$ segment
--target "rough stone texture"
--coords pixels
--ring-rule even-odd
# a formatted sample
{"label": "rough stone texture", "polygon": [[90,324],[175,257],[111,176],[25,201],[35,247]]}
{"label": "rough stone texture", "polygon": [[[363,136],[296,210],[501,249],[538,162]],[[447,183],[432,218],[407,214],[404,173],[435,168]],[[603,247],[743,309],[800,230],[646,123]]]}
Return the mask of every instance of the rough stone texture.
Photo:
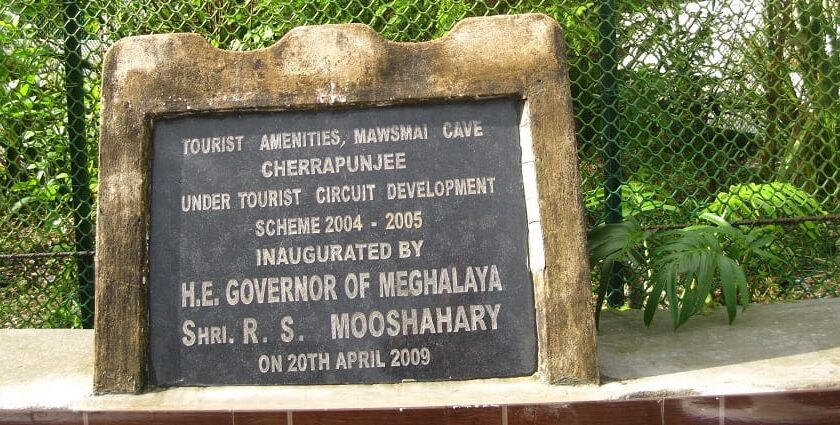
{"label": "rough stone texture", "polygon": [[228,52],[213,48],[198,34],[175,34],[132,37],[119,41],[110,49],[104,61],[100,167],[100,196],[97,228],[95,389],[98,393],[143,391],[148,340],[147,275],[147,244],[151,126],[156,118],[188,113],[239,110],[285,110],[506,96],[515,96],[527,101],[535,154],[547,269],[534,277],[539,341],[539,378],[554,383],[592,383],[598,380],[597,356],[589,295],[588,267],[569,85],[562,33],[557,23],[547,16],[536,14],[467,19],[458,24],[446,37],[426,43],[397,43],[386,41],[367,26],[355,24],[295,28],[270,48],[247,52]]}

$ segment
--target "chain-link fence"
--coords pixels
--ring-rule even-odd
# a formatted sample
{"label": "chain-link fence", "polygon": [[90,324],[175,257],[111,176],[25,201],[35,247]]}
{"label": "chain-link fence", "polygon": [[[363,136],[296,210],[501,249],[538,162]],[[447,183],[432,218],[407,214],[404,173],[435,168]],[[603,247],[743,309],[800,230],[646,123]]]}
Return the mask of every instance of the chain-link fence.
{"label": "chain-link fence", "polygon": [[[0,138],[0,203],[5,211],[0,217],[0,327],[79,327],[92,325],[93,227],[97,185],[97,141],[101,58],[110,45],[124,36],[165,32],[198,32],[220,48],[239,50],[266,47],[294,26],[330,23],[362,22],[394,41],[422,41],[441,36],[463,17],[540,11],[556,18],[566,31],[586,208],[590,225],[633,218],[647,226],[682,226],[696,222],[705,211],[745,225],[760,226],[777,236],[772,248],[778,261],[746,263],[754,302],[838,295],[838,223],[840,203],[840,0],[652,0],[524,0],[463,2],[458,0],[329,1],[325,0],[88,0],[13,0],[0,6]],[[630,288],[644,287],[645,275],[627,277]],[[623,285],[615,283],[612,304],[622,303]]]}

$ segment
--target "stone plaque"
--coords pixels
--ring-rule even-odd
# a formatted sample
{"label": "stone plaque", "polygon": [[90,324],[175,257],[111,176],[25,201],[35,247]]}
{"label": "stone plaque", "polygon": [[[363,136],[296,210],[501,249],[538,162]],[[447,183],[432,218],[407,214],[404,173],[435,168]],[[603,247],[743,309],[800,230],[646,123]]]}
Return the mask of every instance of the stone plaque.
{"label": "stone plaque", "polygon": [[578,166],[562,31],[554,20],[541,14],[466,19],[445,37],[426,43],[392,43],[362,24],[296,27],[271,47],[250,52],[228,52],[214,48],[196,34],[149,35],[122,39],[110,49],[103,63],[99,201],[97,219],[95,392],[133,392],[180,385],[384,383],[527,376],[553,383],[597,383],[598,373]]}
{"label": "stone plaque", "polygon": [[151,368],[155,385],[265,384],[274,383],[364,383],[499,377],[534,374],[537,362],[533,285],[528,265],[527,225],[521,148],[519,142],[519,101],[512,98],[469,102],[340,110],[232,114],[165,119],[154,123],[150,241],[150,298]]}

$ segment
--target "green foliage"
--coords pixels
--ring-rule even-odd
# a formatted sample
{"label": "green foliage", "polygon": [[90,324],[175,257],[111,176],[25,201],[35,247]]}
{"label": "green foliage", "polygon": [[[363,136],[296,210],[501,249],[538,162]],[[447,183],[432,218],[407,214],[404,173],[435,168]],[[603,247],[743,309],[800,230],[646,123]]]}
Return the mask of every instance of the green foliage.
{"label": "green foliage", "polygon": [[765,184],[755,183],[732,185],[728,191],[717,195],[714,202],[707,207],[708,211],[728,218],[732,221],[750,219],[804,216],[811,216],[826,213],[812,196],[791,184],[782,182],[766,183]]}
{"label": "green foliage", "polygon": [[[753,299],[779,299],[787,294],[839,294],[835,286],[813,283],[840,281],[836,226],[801,223],[797,227],[761,226],[754,232],[739,227],[740,238],[714,222],[699,229],[647,232],[643,226],[689,222],[708,211],[730,221],[836,213],[840,205],[840,29],[838,0],[769,0],[736,7],[728,2],[687,2],[675,0],[630,0],[617,2],[619,134],[624,183],[621,190],[622,214],[631,223],[593,229],[594,240],[609,239],[594,256],[606,263],[624,262],[635,271],[648,309],[675,304],[676,324],[696,313],[704,291],[720,303],[744,302],[738,270],[747,276]],[[424,41],[445,35],[457,21],[467,17],[511,13],[543,12],[557,19],[564,28],[586,207],[593,226],[603,215],[603,121],[599,37],[599,0],[533,0],[464,2],[455,0],[264,0],[173,0],[164,2],[93,0],[79,3],[85,94],[90,186],[95,195],[101,61],[108,46],[122,37],[165,32],[197,32],[221,49],[244,50],[267,47],[298,25],[362,22],[392,41]],[[13,0],[0,6],[0,201],[7,209],[0,217],[0,252],[73,251],[74,223],[71,199],[71,156],[65,126],[68,120],[64,76],[62,3],[50,0]],[[76,265],[72,260],[51,258],[0,263],[0,326],[75,326],[79,309],[73,285]],[[757,249],[785,258],[775,259],[753,253]],[[658,281],[662,282],[660,298],[651,296]]]}
{"label": "green foliage", "polygon": [[75,274],[74,259],[67,257],[59,257],[40,260],[28,259],[2,262],[4,273],[0,275],[0,328],[38,327],[43,328],[82,328],[82,315],[77,293]]}
{"label": "green foliage", "polygon": [[[73,251],[74,222],[71,195],[72,182],[69,173],[74,160],[69,148],[65,126],[67,121],[66,95],[64,78],[62,16],[61,2],[37,0],[28,2],[14,2],[0,6],[0,158],[0,201],[6,208],[0,218],[0,253]],[[0,262],[0,327],[79,327],[81,315],[75,278],[77,270],[74,258],[40,258],[36,259],[5,259]],[[88,147],[88,158],[96,158],[95,138],[91,138]],[[95,175],[95,161],[83,165]]]}
{"label": "green foliage", "polygon": [[[720,193],[716,196],[714,201],[704,211],[719,215],[731,221],[760,219],[765,218],[795,217],[827,214],[816,199],[804,191],[789,183],[779,182],[772,183],[755,183],[741,184],[730,186],[729,191]],[[799,225],[813,240],[819,237],[818,226],[812,222],[804,222]],[[770,229],[779,229],[772,227],[766,227]]]}
{"label": "green foliage", "polygon": [[767,178],[777,178],[795,183],[809,192],[836,205],[840,202],[840,182],[836,171],[840,168],[840,23],[840,0],[768,0],[764,12],[764,30],[749,41],[752,51],[747,59],[750,66],[767,71],[758,77],[765,83],[765,105],[767,116],[767,131],[761,154]]}
{"label": "green foliage", "polygon": [[[621,186],[621,197],[622,217],[629,217],[634,216],[638,219],[642,217],[658,218],[661,214],[657,215],[656,213],[677,213],[680,209],[663,192],[661,188],[652,183],[646,183],[639,181],[632,180]],[[605,190],[602,186],[584,193],[584,204],[586,209],[592,211],[603,211],[605,202]]]}
{"label": "green foliage", "polygon": [[610,276],[616,264],[629,264],[638,269],[647,269],[648,261],[643,248],[647,240],[654,232],[644,230],[635,218],[631,217],[624,221],[612,224],[601,224],[591,230],[588,235],[588,247],[591,267],[600,269],[599,280],[596,290],[597,296],[595,314],[596,327],[599,326],[600,316],[608,290]]}
{"label": "green foliage", "polygon": [[210,2],[199,0],[174,0],[166,2],[118,2],[107,0],[91,1],[87,9],[102,18],[91,22],[87,30],[112,40],[126,36],[150,33],[188,31],[206,35],[213,45],[234,50],[261,48],[274,43],[280,36],[296,26],[307,25],[361,22],[369,25],[386,38],[397,41],[424,41],[443,36],[455,23],[467,17],[504,14],[540,12],[549,14],[564,23],[567,33],[574,34],[570,39],[576,48],[586,42],[595,42],[594,19],[596,2],[576,0],[545,1],[539,0],[465,2],[454,0],[386,0],[337,2],[329,0],[280,0],[229,2]]}
{"label": "green foliage", "polygon": [[747,280],[741,264],[753,256],[764,258],[775,258],[766,248],[774,241],[772,237],[757,231],[746,232],[732,226],[721,217],[705,212],[700,218],[710,223],[676,230],[662,231],[645,230],[633,217],[622,223],[600,225],[589,232],[589,249],[591,265],[599,266],[601,278],[597,290],[596,325],[599,320],[605,297],[609,272],[617,262],[624,263],[641,270],[649,276],[645,291],[646,295],[644,320],[649,326],[660,306],[667,306],[675,329],[686,323],[690,317],[700,312],[709,296],[718,289],[723,297],[730,323],[736,318],[738,303],[746,308],[750,295]]}
{"label": "green foliage", "polygon": [[[69,199],[70,189],[69,178],[65,171],[69,168],[68,154],[63,125],[65,117],[62,78],[54,71],[61,68],[60,57],[61,51],[55,40],[48,39],[53,34],[50,28],[38,27],[31,22],[32,16],[20,15],[44,12],[49,9],[38,9],[36,3],[18,13],[5,9],[0,17],[0,42],[6,53],[1,67],[7,80],[0,88],[0,128],[2,132],[2,163],[4,168],[0,174],[0,200],[11,206],[10,211],[15,218],[29,217],[38,221],[23,224],[37,226],[43,218],[52,234],[59,237],[70,229],[66,226],[68,215],[55,208],[56,204]],[[26,215],[20,214],[25,209]]]}
{"label": "green foliage", "polygon": [[640,13],[625,15],[626,23],[619,30],[623,66],[620,70],[619,112],[620,139],[623,149],[622,164],[633,176],[631,180],[651,182],[675,204],[682,208],[681,215],[670,214],[677,222],[690,220],[700,205],[728,184],[749,180],[750,169],[745,167],[757,139],[753,128],[740,128],[730,117],[737,112],[739,120],[752,123],[755,117],[746,104],[750,98],[751,88],[740,85],[730,76],[741,71],[727,61],[711,64],[710,58],[718,55],[722,44],[717,35],[722,28],[736,26],[739,16],[731,11],[709,4],[710,10],[688,8],[683,1],[649,2]]}

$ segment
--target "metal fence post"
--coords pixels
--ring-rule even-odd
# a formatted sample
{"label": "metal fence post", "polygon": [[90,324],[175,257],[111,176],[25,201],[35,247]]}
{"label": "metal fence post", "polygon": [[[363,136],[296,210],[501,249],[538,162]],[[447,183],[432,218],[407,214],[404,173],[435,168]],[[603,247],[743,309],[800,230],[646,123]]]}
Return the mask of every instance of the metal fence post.
{"label": "metal fence post", "polygon": [[[601,96],[602,106],[602,129],[604,161],[605,217],[605,223],[617,223],[622,220],[621,205],[621,192],[622,176],[620,158],[620,147],[618,141],[618,114],[617,110],[618,92],[616,49],[616,33],[615,0],[601,0],[599,11],[599,39],[601,82],[602,90]],[[623,265],[616,263],[611,273],[608,288],[607,300],[610,306],[616,307],[624,304],[624,284],[622,274]]]}
{"label": "metal fence post", "polygon": [[82,28],[79,22],[81,18],[79,6],[75,0],[63,0],[65,41],[64,48],[65,81],[67,109],[67,131],[70,148],[70,161],[72,185],[72,204],[75,229],[75,242],[77,273],[77,281],[82,323],[85,328],[93,328],[94,310],[94,274],[93,259],[89,252],[93,250],[93,227],[91,217],[91,205],[90,178],[87,167],[89,159],[86,150],[84,87],[81,36]]}

